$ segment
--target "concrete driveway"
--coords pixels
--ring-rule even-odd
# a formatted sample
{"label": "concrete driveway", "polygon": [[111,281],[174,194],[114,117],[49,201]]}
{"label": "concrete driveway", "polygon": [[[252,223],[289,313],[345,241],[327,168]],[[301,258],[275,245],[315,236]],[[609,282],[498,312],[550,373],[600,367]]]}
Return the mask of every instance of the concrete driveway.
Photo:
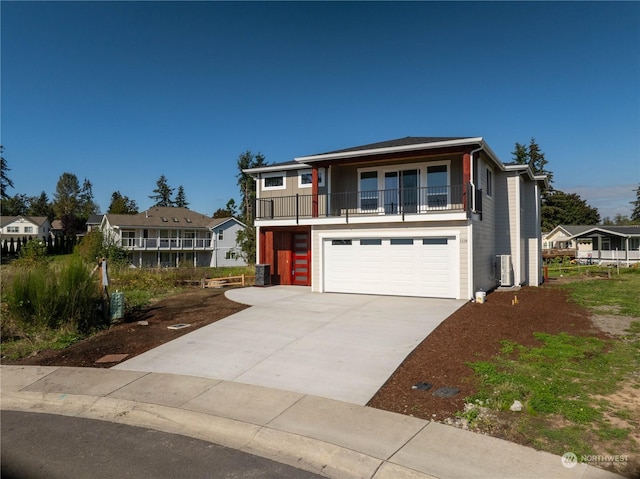
{"label": "concrete driveway", "polygon": [[247,288],[230,290],[225,293],[229,299],[252,307],[197,330],[120,364],[113,369],[169,373],[227,380],[325,397],[362,405],[366,404],[413,349],[445,319],[466,302],[462,300],[320,293],[313,293],[306,287],[278,286],[267,288]]}

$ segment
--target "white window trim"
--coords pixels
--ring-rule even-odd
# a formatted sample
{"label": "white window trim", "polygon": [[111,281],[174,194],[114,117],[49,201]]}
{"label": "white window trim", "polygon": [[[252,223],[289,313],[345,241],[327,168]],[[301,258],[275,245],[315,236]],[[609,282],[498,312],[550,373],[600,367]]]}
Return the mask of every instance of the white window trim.
{"label": "white window trim", "polygon": [[485,193],[486,197],[491,198],[493,197],[494,181],[494,172],[492,168],[488,167],[486,168],[485,179],[486,184],[485,187]]}
{"label": "white window trim", "polygon": [[[441,166],[443,165],[447,167],[447,185],[451,187],[451,159],[416,163],[399,164],[375,167],[357,168],[358,194],[358,209],[360,209],[360,179],[361,173],[375,171],[378,173],[378,191],[384,190],[384,183],[385,173],[413,169],[418,170],[418,188],[431,186],[427,182],[427,168],[434,166]],[[428,205],[419,205],[419,212],[427,211],[430,209]],[[450,188],[447,191],[447,203],[451,203],[451,193]],[[384,215],[384,205],[379,205],[378,212]]]}
{"label": "white window trim", "polygon": [[[286,189],[286,183],[287,177],[286,172],[282,171],[281,172],[277,172],[263,173],[261,177],[261,182],[262,190],[266,191],[281,190]],[[266,186],[266,181],[265,183],[266,178],[272,178],[275,177],[283,177],[283,184],[280,186]]]}
{"label": "white window trim", "polygon": [[[312,169],[306,169],[298,171],[298,188],[311,188],[313,183],[309,183],[303,184],[302,179],[303,175],[308,174],[312,174]],[[318,168],[318,174],[319,178],[318,187],[325,187],[325,181],[326,173],[325,168]]]}

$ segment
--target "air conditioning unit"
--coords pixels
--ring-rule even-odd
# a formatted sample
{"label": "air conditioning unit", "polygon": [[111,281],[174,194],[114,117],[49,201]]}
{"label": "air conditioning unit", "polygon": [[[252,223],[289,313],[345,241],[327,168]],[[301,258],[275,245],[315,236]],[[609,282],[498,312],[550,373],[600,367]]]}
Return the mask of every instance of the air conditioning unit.
{"label": "air conditioning unit", "polygon": [[497,266],[500,272],[500,286],[513,286],[513,270],[511,260],[511,255],[497,255]]}

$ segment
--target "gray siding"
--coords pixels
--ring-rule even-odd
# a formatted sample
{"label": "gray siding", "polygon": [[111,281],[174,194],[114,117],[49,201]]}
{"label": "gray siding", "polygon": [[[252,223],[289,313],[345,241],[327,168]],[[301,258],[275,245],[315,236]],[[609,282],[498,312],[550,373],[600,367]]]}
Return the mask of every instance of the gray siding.
{"label": "gray siding", "polygon": [[[236,242],[237,233],[243,227],[235,221],[228,221],[214,228],[213,232],[214,238],[214,254],[211,258],[211,262],[210,266],[220,267],[239,266],[246,266],[246,262],[242,256],[241,251]],[[222,239],[219,239],[219,235],[222,231]]]}

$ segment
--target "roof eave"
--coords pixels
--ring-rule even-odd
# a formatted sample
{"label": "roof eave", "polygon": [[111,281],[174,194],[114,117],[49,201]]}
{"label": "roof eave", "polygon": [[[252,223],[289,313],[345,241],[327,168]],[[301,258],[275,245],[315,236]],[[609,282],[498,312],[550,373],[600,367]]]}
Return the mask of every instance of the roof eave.
{"label": "roof eave", "polygon": [[334,153],[330,153],[294,158],[294,160],[303,163],[311,163],[321,161],[327,161],[358,157],[362,156],[375,155],[391,153],[398,153],[416,150],[432,149],[479,144],[486,146],[482,137],[477,137],[473,138],[468,138],[416,144],[396,146],[392,147],[369,149]]}
{"label": "roof eave", "polygon": [[261,167],[243,169],[242,172],[251,175],[268,172],[273,172],[289,170],[295,170],[307,168],[311,168],[311,165],[300,163],[296,164],[278,165],[272,165]]}

